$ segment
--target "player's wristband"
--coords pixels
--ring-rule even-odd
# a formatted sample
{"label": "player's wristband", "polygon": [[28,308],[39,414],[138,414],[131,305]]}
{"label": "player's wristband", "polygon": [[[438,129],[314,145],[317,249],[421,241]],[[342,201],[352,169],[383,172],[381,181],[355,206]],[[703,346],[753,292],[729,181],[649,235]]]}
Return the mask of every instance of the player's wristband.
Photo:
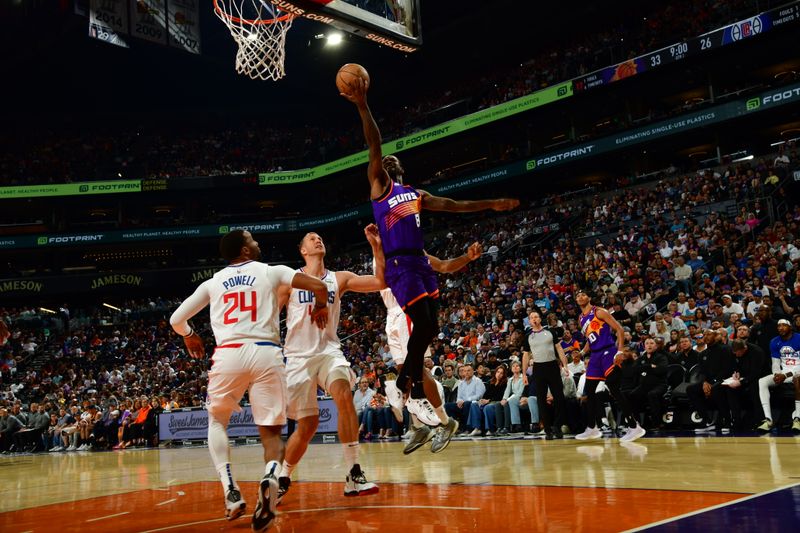
{"label": "player's wristband", "polygon": [[315,302],[315,309],[321,310],[322,309],[326,307],[327,307],[327,303],[322,302],[322,305],[320,305],[320,302]]}
{"label": "player's wristband", "polygon": [[186,335],[182,335],[183,338],[187,338],[192,336],[196,333],[195,332],[190,326],[190,333]]}

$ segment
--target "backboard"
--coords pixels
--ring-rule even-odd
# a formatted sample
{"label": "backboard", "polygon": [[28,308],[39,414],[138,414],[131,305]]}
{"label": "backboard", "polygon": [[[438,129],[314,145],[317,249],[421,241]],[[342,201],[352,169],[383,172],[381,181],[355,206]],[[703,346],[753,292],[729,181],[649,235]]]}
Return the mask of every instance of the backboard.
{"label": "backboard", "polygon": [[283,11],[328,24],[401,52],[415,52],[422,44],[419,0],[269,0],[276,6]]}

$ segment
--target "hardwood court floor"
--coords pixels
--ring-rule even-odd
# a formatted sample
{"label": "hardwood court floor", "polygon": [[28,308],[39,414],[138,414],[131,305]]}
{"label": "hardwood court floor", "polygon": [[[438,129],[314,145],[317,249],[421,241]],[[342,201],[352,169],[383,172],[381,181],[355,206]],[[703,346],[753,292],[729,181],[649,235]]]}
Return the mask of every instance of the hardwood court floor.
{"label": "hardwood court floor", "polygon": [[[297,480],[284,501],[274,532],[357,532],[546,531],[613,531],[638,527],[797,482],[800,475],[800,437],[677,437],[644,439],[623,448],[615,438],[595,442],[524,440],[453,442],[445,452],[433,456],[426,448],[404,457],[401,442],[362,445],[362,464],[369,479],[380,482],[380,494],[355,498],[342,496],[344,473],[340,444],[313,444],[293,477]],[[2,532],[47,531],[112,531],[116,532],[169,531],[249,531],[249,515],[255,504],[256,482],[264,472],[260,445],[232,449],[233,468],[248,504],[248,514],[231,524],[223,520],[222,491],[206,449],[196,448],[0,457],[0,528]],[[787,510],[800,515],[797,508]]]}

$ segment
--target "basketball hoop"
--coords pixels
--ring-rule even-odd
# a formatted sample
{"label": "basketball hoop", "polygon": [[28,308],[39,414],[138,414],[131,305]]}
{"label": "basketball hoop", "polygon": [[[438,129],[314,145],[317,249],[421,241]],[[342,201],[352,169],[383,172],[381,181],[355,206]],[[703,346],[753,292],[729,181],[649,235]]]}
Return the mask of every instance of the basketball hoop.
{"label": "basketball hoop", "polygon": [[276,81],[284,77],[285,43],[286,35],[296,15],[289,13],[284,14],[268,0],[214,0],[214,12],[226,25],[239,48],[236,57],[236,71],[253,79],[267,80],[271,79]]}

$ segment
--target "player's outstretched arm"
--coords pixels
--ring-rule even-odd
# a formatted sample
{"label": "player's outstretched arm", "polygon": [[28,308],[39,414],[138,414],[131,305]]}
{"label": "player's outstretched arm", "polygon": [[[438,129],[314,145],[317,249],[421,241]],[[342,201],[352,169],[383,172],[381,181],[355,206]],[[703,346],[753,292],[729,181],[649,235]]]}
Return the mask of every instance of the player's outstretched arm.
{"label": "player's outstretched arm", "polygon": [[205,347],[202,339],[187,322],[209,304],[210,298],[206,283],[202,283],[190,297],[185,300],[181,304],[170,317],[170,323],[174,331],[182,336],[189,355],[193,358],[201,358],[205,356]]}
{"label": "player's outstretched arm", "polygon": [[375,263],[375,269],[374,274],[385,286],[385,278],[384,274],[385,270],[385,258],[382,246],[382,241],[380,237],[378,228],[376,224],[372,223],[364,228],[365,235],[370,245]]}
{"label": "player's outstretched arm", "polygon": [[519,204],[519,200],[505,198],[501,199],[481,200],[456,200],[432,195],[426,191],[418,190],[422,196],[422,208],[431,211],[456,212],[471,212],[487,210],[504,211],[508,211],[516,208]]}
{"label": "player's outstretched arm", "polygon": [[370,183],[371,199],[377,199],[382,195],[390,183],[390,177],[383,167],[382,160],[383,156],[381,147],[382,141],[380,131],[367,103],[366,93],[368,86],[363,78],[357,77],[351,84],[352,94],[340,93],[343,97],[356,105],[362,121],[364,135],[369,150],[368,178]]}
{"label": "player's outstretched arm", "polygon": [[469,263],[479,258],[482,252],[482,247],[477,241],[468,247],[468,249],[466,253],[459,257],[443,260],[426,253],[427,256],[434,271],[442,273],[449,273],[456,272],[460,270]]}

